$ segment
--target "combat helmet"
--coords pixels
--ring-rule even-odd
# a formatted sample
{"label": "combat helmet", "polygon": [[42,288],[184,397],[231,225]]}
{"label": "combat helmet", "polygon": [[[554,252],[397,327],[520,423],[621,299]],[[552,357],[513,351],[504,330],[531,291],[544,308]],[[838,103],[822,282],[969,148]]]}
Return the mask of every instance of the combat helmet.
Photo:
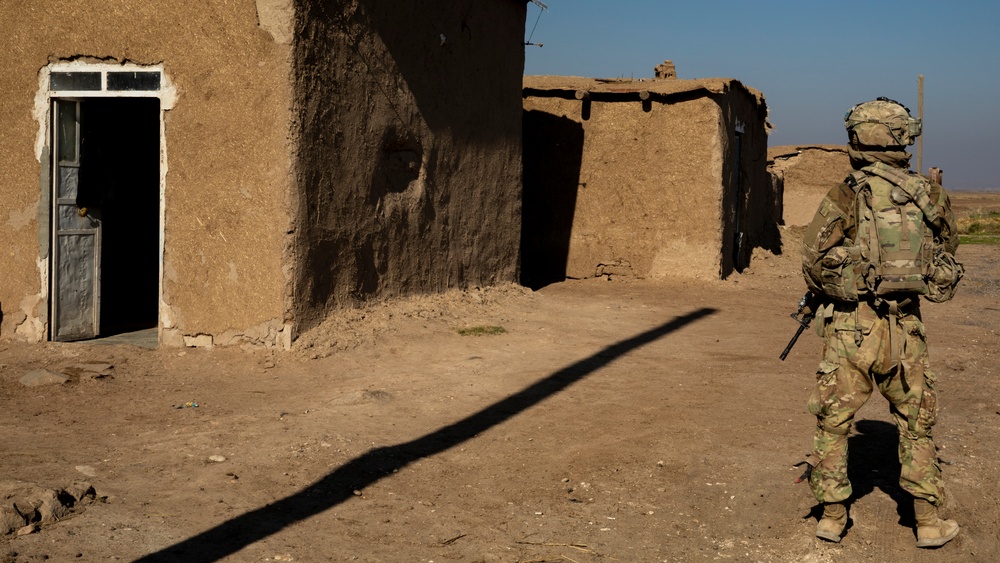
{"label": "combat helmet", "polygon": [[846,112],[844,119],[851,144],[864,147],[902,147],[913,144],[917,136],[921,135],[922,125],[921,120],[911,117],[908,108],[896,101],[884,97],[880,97],[875,100],[859,103]]}

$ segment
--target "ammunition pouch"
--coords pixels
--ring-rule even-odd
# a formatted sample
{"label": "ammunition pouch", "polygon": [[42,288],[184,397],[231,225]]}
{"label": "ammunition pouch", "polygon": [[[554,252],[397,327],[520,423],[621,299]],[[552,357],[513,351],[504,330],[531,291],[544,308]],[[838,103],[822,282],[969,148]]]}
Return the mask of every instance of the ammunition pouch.
{"label": "ammunition pouch", "polygon": [[930,272],[927,279],[927,293],[924,297],[932,302],[939,303],[948,301],[954,296],[958,283],[964,276],[964,266],[956,261],[951,253],[940,250],[933,255]]}
{"label": "ammunition pouch", "polygon": [[835,300],[845,302],[857,302],[860,296],[866,295],[868,290],[866,280],[869,267],[862,259],[861,248],[856,246],[839,246],[831,249],[824,255],[821,261],[822,290],[825,295]]}

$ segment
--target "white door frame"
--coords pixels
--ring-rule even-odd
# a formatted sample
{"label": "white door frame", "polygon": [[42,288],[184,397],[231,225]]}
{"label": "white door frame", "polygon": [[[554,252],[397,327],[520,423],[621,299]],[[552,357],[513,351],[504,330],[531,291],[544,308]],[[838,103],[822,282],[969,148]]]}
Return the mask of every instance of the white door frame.
{"label": "white door frame", "polygon": [[[164,113],[174,107],[176,91],[162,65],[148,65],[105,63],[90,63],[75,61],[51,63],[39,71],[39,88],[35,100],[35,117],[38,124],[35,153],[42,167],[43,181],[39,183],[42,191],[40,205],[46,209],[49,221],[39,221],[39,243],[45,245],[38,262],[40,272],[43,302],[39,309],[46,318],[40,321],[42,329],[39,339],[52,340],[51,321],[47,316],[51,308],[52,259],[50,246],[53,239],[52,218],[52,158],[54,133],[51,128],[54,122],[50,114],[54,98],[65,99],[133,97],[158,98],[160,108],[159,225],[158,262],[159,266],[158,281],[158,330],[162,332],[165,307],[163,297],[163,269],[165,204],[167,161]],[[159,75],[153,84],[154,73]]]}

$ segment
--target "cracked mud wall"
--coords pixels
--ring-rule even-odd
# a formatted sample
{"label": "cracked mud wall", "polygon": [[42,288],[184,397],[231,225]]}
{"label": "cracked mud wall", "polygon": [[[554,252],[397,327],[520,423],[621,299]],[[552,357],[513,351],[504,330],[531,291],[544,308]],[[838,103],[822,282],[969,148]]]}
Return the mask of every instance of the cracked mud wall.
{"label": "cracked mud wall", "polygon": [[524,2],[512,0],[448,0],[431,3],[360,0],[298,0],[295,57],[295,96],[299,145],[294,213],[296,218],[293,273],[295,321],[300,331],[316,325],[332,309],[396,296],[517,281],[521,176],[521,77],[523,73]]}
{"label": "cracked mud wall", "polygon": [[166,345],[184,345],[184,339],[210,336],[213,343],[284,339],[287,278],[282,259],[290,222],[287,197],[292,176],[290,55],[290,2],[265,1],[180,0],[164,4],[138,0],[42,1],[0,5],[0,20],[6,23],[0,46],[4,71],[0,76],[4,96],[0,97],[0,167],[5,173],[0,188],[0,226],[6,243],[0,254],[0,305],[3,311],[2,336],[35,323],[23,338],[44,339],[44,254],[38,239],[40,221],[47,220],[47,209],[40,209],[40,179],[48,161],[39,162],[34,152],[38,125],[32,114],[40,69],[52,62],[71,60],[160,64],[176,89],[176,104],[164,116],[165,153],[160,166],[166,166],[164,202],[161,338]]}

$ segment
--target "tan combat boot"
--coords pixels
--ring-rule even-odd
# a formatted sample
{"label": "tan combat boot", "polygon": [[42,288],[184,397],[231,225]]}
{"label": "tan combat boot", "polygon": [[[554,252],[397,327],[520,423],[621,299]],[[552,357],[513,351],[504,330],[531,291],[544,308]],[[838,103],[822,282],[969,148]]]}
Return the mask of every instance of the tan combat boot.
{"label": "tan combat boot", "polygon": [[956,537],[960,529],[958,524],[953,520],[942,520],[939,516],[936,507],[926,500],[922,499],[914,499],[914,507],[917,526],[917,547],[925,548],[932,547],[939,547]]}
{"label": "tan combat boot", "polygon": [[816,536],[825,540],[837,543],[841,542],[841,537],[848,521],[846,506],[842,503],[825,503],[823,516],[818,523],[816,531]]}

